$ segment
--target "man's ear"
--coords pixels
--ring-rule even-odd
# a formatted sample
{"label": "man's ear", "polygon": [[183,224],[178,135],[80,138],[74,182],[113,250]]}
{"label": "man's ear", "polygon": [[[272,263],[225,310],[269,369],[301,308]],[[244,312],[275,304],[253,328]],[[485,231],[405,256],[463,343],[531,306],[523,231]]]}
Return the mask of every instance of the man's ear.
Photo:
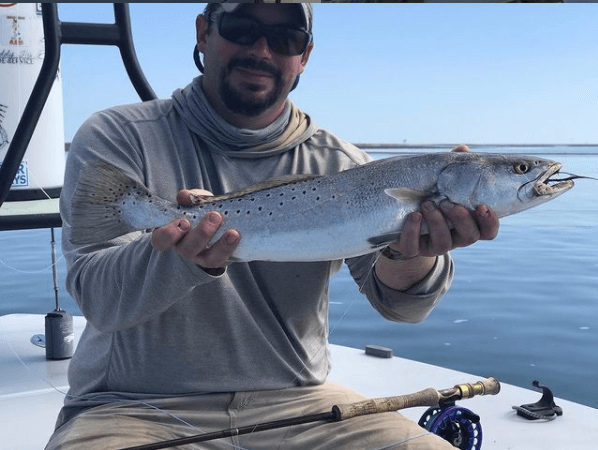
{"label": "man's ear", "polygon": [[314,44],[312,43],[313,44],[309,44],[305,52],[303,53],[301,61],[301,68],[302,66],[301,74],[304,71],[309,59],[311,52],[314,48]]}
{"label": "man's ear", "polygon": [[197,44],[200,52],[205,53],[206,37],[208,33],[208,24],[204,15],[201,14],[196,17],[196,34]]}

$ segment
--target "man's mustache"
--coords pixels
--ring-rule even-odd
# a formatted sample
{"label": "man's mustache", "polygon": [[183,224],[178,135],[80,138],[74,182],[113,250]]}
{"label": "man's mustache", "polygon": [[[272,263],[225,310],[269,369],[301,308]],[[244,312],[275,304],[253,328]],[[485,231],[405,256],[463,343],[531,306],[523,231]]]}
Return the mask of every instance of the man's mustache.
{"label": "man's mustache", "polygon": [[262,71],[270,74],[279,79],[281,75],[279,70],[275,67],[265,61],[248,58],[237,58],[230,61],[228,65],[228,70],[229,74],[234,68],[243,68]]}

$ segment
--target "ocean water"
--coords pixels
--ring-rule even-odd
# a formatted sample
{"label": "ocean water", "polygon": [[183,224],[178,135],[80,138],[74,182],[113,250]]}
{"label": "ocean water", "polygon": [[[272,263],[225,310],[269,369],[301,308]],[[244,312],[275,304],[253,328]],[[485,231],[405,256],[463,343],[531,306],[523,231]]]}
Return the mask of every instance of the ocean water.
{"label": "ocean water", "polygon": [[[426,320],[418,324],[393,323],[381,318],[362,296],[345,269],[333,279],[330,294],[330,339],[332,343],[359,348],[371,343],[392,348],[395,355],[465,371],[481,376],[494,376],[505,382],[529,388],[534,379],[551,387],[557,396],[598,408],[598,390],[596,386],[598,364],[598,180],[578,180],[575,188],[558,199],[536,208],[502,220],[498,239],[453,251],[456,273],[452,288]],[[55,308],[49,229],[0,232],[0,315],[12,313],[46,313]],[[494,148],[487,146],[472,149],[476,151],[522,153],[548,157],[564,163],[564,171],[598,178],[598,147],[535,146]],[[56,230],[58,252],[59,300],[62,307],[75,314],[81,313],[64,288],[66,269],[60,250],[60,230]],[[389,156],[390,151],[376,150],[375,157]],[[438,151],[431,148],[417,148],[408,151]],[[521,399],[521,403],[536,402],[539,398]]]}

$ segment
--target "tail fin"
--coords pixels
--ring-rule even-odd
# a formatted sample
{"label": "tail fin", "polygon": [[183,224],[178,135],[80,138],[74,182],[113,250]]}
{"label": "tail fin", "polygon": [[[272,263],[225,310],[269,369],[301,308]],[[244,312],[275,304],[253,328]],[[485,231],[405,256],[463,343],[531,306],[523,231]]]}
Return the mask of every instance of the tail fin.
{"label": "tail fin", "polygon": [[71,225],[72,229],[71,242],[75,244],[86,244],[105,241],[138,230],[126,221],[122,214],[129,197],[151,196],[146,187],[133,180],[114,167],[108,164],[102,163],[86,167],[80,175],[78,184],[71,202]]}

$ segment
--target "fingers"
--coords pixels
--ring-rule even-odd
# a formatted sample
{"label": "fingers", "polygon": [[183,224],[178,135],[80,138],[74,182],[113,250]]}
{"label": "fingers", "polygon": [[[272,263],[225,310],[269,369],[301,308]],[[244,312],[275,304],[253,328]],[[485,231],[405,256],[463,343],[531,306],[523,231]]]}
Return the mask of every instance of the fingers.
{"label": "fingers", "polygon": [[447,200],[443,200],[440,205],[440,209],[445,216],[453,225],[454,229],[452,233],[452,248],[468,246],[478,241],[481,235],[479,227],[477,222],[471,213],[465,208],[459,205],[454,204]]}
{"label": "fingers", "polygon": [[452,149],[452,152],[469,152],[470,150],[470,148],[466,145],[459,145]]}
{"label": "fingers", "polygon": [[156,229],[152,232],[151,240],[151,244],[153,248],[159,251],[166,251],[175,246],[188,232],[191,228],[191,224],[186,220],[182,219],[173,222],[164,227]]}
{"label": "fingers", "polygon": [[[220,228],[224,219],[218,212],[212,211],[202,218],[197,227],[193,228],[187,220],[178,220],[164,227],[154,230],[152,234],[151,244],[157,251],[165,251],[173,249],[182,257],[206,269],[221,268],[226,266],[240,239],[240,233],[235,230],[227,230],[213,245],[209,245]],[[183,206],[191,206],[199,204],[203,199],[213,196],[211,192],[201,189],[193,189],[191,190],[181,190],[177,196],[177,202]]]}
{"label": "fingers", "polygon": [[479,205],[476,209],[474,214],[479,225],[480,233],[480,239],[485,240],[491,240],[495,239],[498,234],[499,228],[499,221],[496,213],[486,206],[484,205]]}
{"label": "fingers", "polygon": [[[495,213],[485,205],[480,206],[472,213],[462,206],[444,200],[438,208],[432,201],[424,202],[421,209],[423,218],[428,226],[429,233],[420,237],[419,242],[419,254],[425,256],[441,255],[455,248],[469,246],[480,240],[492,240],[498,235],[499,222]],[[411,248],[405,244],[401,248]]]}
{"label": "fingers", "polygon": [[195,228],[191,228],[191,224],[186,220],[178,220],[166,226],[153,231],[151,241],[152,245],[156,250],[163,251],[174,249],[179,255],[193,263],[205,268],[218,268],[225,267],[240,239],[240,233],[235,230],[227,230],[213,245],[209,244],[223,223],[223,217],[217,212],[213,211],[206,214]]}
{"label": "fingers", "polygon": [[421,211],[424,219],[428,226],[429,233],[427,237],[422,237],[420,244],[420,254],[427,256],[431,256],[445,254],[453,248],[453,242],[451,230],[441,210],[431,201],[427,201],[422,204]]}
{"label": "fingers", "polygon": [[207,214],[200,222],[198,226],[190,231],[181,241],[176,244],[175,250],[178,254],[192,262],[205,268],[217,268],[226,266],[227,260],[231,257],[234,250],[240,239],[240,234],[235,230],[227,230],[217,242],[210,246],[210,242],[222,224],[223,218],[219,213],[212,211]]}
{"label": "fingers", "polygon": [[399,251],[408,258],[419,256],[422,219],[422,214],[418,212],[415,212],[409,215],[402,230],[398,244],[392,245],[392,247]]}

